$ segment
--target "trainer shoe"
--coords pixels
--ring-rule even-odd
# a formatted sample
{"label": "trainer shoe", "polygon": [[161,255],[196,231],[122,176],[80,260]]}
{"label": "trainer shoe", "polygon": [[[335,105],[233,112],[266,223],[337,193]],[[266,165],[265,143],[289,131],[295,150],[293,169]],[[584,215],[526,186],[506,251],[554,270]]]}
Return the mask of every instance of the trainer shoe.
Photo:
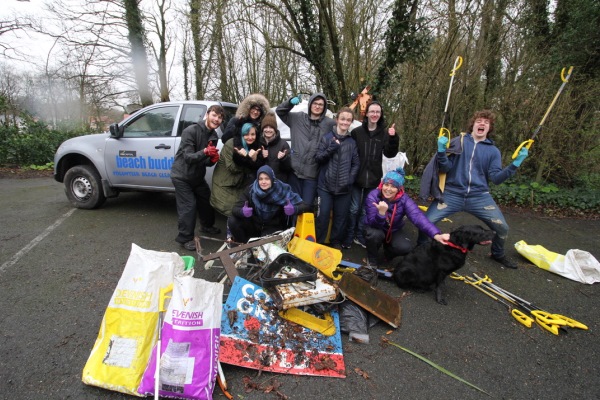
{"label": "trainer shoe", "polygon": [[214,226],[210,226],[212,227],[202,227],[201,232],[214,235],[222,233],[220,232],[222,231],[218,228]]}
{"label": "trainer shoe", "polygon": [[342,249],[351,249],[351,244],[343,244],[341,245]]}
{"label": "trainer shoe", "polygon": [[505,267],[511,269],[517,269],[517,264],[506,256],[498,257],[491,255],[491,259],[501,264]]}
{"label": "trainer shoe", "polygon": [[376,257],[372,257],[370,255],[367,259],[368,266],[372,268],[377,268],[378,266],[378,262]]}
{"label": "trainer shoe", "polygon": [[192,240],[185,243],[181,243],[182,246],[187,250],[192,251],[196,251],[196,248],[195,241]]}
{"label": "trainer shoe", "polygon": [[356,237],[355,239],[354,237],[353,243],[354,243],[366,249],[366,243],[364,239]]}

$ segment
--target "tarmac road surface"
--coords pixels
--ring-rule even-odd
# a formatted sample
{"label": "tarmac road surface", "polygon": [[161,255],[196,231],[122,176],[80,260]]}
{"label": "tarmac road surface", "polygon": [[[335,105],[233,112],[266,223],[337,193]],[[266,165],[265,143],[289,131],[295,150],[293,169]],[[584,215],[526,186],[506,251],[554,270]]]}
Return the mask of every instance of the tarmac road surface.
{"label": "tarmac road surface", "polygon": [[[402,319],[398,330],[380,322],[369,330],[370,344],[349,343],[346,333],[342,337],[347,377],[343,379],[275,374],[226,365],[224,370],[230,390],[235,399],[277,399],[276,392],[246,391],[243,377],[263,387],[276,383],[283,399],[481,399],[489,397],[442,373],[396,347],[381,344],[384,337],[427,358],[499,399],[600,399],[600,286],[577,283],[535,267],[517,254],[512,245],[520,239],[562,254],[571,249],[587,250],[600,260],[600,221],[544,218],[507,212],[506,217],[511,228],[507,245],[508,255],[519,261],[519,270],[503,269],[487,257],[489,248],[477,247],[468,257],[467,265],[458,272],[464,275],[477,271],[488,275],[500,286],[547,310],[574,318],[588,325],[589,331],[569,329],[567,334],[553,335],[536,326],[527,329],[512,318],[505,307],[461,282],[447,281],[447,307],[435,303],[432,293],[405,293],[391,282],[379,280],[378,287],[394,297],[401,297]],[[117,199],[109,199],[101,209],[90,211],[71,208],[61,185],[48,178],[0,180],[0,399],[119,399],[133,397],[82,384],[81,373],[97,335],[102,317],[128,257],[132,242],[146,249],[191,255],[174,242],[177,226],[174,195],[170,194],[124,193]],[[463,223],[477,222],[473,217],[460,214],[440,226],[445,232]],[[196,269],[195,276],[215,281],[222,270]],[[363,250],[354,248],[344,253],[344,258],[358,263],[364,257]],[[221,243],[203,240],[203,247],[214,252]],[[216,224],[224,230],[226,220],[220,216]],[[213,398],[225,398],[217,387]]]}

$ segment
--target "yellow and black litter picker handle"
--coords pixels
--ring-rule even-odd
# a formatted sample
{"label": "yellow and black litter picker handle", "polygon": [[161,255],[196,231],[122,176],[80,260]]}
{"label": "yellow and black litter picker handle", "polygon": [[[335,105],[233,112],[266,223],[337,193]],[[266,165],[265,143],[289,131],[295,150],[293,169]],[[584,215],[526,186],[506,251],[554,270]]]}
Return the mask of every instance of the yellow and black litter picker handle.
{"label": "yellow and black litter picker handle", "polygon": [[453,68],[450,74],[451,78],[445,106],[443,120],[439,131],[438,138],[447,135],[448,137],[448,142],[446,146],[448,148],[450,144],[451,134],[449,129],[445,128],[445,121],[447,116],[447,112],[449,104],[452,88],[454,77],[459,68],[462,66],[463,60],[461,56],[457,56],[455,60]]}
{"label": "yellow and black litter picker handle", "polygon": [[509,310],[511,314],[515,319],[515,320],[523,325],[528,328],[532,327],[534,320],[530,317],[521,311],[517,309],[512,307],[506,302],[500,298],[496,296],[490,292],[491,289],[482,287],[479,282],[474,280],[470,277],[465,277],[454,272],[450,275],[452,279],[461,280],[465,283],[470,285],[488,296],[493,299],[505,305]]}
{"label": "yellow and black litter picker handle", "polygon": [[520,144],[513,154],[511,159],[515,159],[517,157],[520,150],[524,146],[529,150],[534,141],[535,138],[541,129],[545,121],[551,110],[555,104],[563,89],[568,82],[571,76],[573,69],[571,65],[565,77],[565,73],[566,67],[561,70],[561,77],[562,83],[559,89],[539,124],[536,128],[531,138],[527,140]]}

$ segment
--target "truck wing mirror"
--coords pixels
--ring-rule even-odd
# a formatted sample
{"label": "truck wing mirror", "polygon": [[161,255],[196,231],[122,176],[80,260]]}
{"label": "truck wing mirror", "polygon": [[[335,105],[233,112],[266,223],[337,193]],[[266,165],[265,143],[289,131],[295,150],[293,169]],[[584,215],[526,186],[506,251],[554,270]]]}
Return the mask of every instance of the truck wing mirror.
{"label": "truck wing mirror", "polygon": [[111,135],[111,137],[119,138],[123,136],[124,128],[125,127],[119,127],[118,123],[114,123],[109,126],[109,130]]}

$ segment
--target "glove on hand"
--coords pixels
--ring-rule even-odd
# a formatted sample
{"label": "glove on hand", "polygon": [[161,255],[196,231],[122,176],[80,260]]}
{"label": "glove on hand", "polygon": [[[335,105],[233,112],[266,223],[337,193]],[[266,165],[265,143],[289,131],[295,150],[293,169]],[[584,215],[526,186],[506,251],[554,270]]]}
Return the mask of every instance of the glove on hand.
{"label": "glove on hand", "polygon": [[214,164],[218,162],[220,157],[221,156],[217,153],[213,154],[215,155],[210,156],[210,162]]}
{"label": "glove on hand", "polygon": [[528,154],[528,150],[526,147],[522,147],[519,152],[517,156],[513,161],[513,163],[516,167],[520,167],[521,163],[527,158]]}
{"label": "glove on hand", "polygon": [[218,148],[217,150],[216,146],[212,145],[212,142],[209,142],[209,143],[207,146],[204,150],[204,154],[210,157],[214,156],[216,153],[218,156]]}
{"label": "glove on hand", "polygon": [[298,105],[301,101],[301,96],[299,93],[297,96],[289,100],[292,105]]}
{"label": "glove on hand", "polygon": [[289,199],[288,200],[285,206],[284,207],[283,206],[285,215],[290,216],[294,214],[295,212],[295,206],[292,204],[291,203]]}
{"label": "glove on hand", "polygon": [[437,144],[438,148],[438,152],[445,152],[447,147],[448,141],[449,141],[447,137],[445,136],[440,136],[438,139]]}
{"label": "glove on hand", "polygon": [[251,217],[253,212],[253,208],[248,206],[248,202],[246,201],[244,206],[242,207],[242,211],[243,215],[247,218]]}

